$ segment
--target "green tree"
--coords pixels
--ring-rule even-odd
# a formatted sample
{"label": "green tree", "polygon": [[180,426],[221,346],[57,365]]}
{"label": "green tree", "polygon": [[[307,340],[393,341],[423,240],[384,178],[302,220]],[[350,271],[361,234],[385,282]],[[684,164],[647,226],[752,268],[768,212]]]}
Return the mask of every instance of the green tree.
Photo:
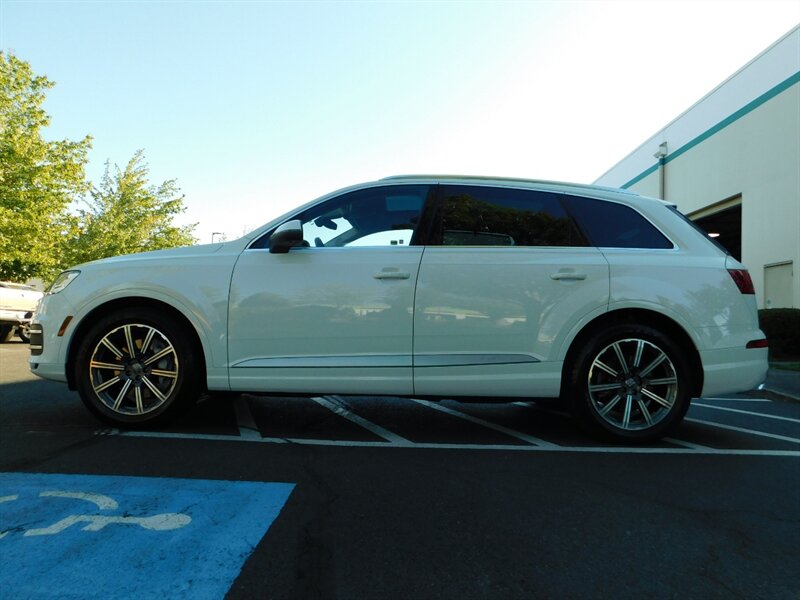
{"label": "green tree", "polygon": [[69,204],[88,190],[84,169],[91,144],[89,135],[79,141],[46,141],[42,136],[42,130],[49,125],[50,118],[42,108],[46,91],[55,84],[43,76],[36,76],[28,63],[9,53],[0,52],[0,279],[25,280],[34,277],[50,278],[63,266],[64,244],[73,221],[68,212]]}
{"label": "green tree", "polygon": [[87,210],[79,210],[77,235],[73,236],[69,248],[70,263],[75,264],[117,255],[161,249],[193,244],[196,240],[193,235],[195,225],[177,226],[173,224],[174,217],[185,211],[182,195],[174,180],[168,180],[157,186],[148,183],[149,168],[144,161],[143,150],[138,150],[123,170],[115,165],[113,175],[108,161],[99,188],[92,189]]}

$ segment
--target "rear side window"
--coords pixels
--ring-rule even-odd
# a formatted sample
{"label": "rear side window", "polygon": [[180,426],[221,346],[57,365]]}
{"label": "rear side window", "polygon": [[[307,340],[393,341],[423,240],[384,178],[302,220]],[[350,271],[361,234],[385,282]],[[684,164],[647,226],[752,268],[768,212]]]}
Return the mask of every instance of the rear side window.
{"label": "rear side window", "polygon": [[555,194],[535,191],[474,186],[446,186],[441,186],[439,215],[431,238],[430,244],[449,246],[586,246],[587,242],[575,226]]}
{"label": "rear side window", "polygon": [[638,212],[627,206],[611,202],[574,196],[564,196],[562,197],[581,229],[587,236],[591,244],[598,247],[617,248],[672,249],[674,245],[657,229]]}

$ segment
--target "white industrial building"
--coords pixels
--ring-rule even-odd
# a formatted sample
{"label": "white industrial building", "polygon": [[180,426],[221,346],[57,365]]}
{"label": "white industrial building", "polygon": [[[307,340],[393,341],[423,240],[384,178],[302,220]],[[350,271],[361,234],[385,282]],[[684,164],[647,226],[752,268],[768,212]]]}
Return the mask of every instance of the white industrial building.
{"label": "white industrial building", "polygon": [[800,177],[800,29],[799,25],[658,132],[598,179],[597,184],[627,188],[642,194],[674,201],[680,210],[713,235],[747,266],[755,284],[759,308],[800,307]]}

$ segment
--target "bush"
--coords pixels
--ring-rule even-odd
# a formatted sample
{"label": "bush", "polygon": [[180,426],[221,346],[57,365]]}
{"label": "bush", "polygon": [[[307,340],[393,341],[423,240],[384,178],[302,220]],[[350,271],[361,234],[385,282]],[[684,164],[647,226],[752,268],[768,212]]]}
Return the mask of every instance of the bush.
{"label": "bush", "polygon": [[769,340],[769,358],[780,360],[795,360],[800,359],[800,309],[766,309],[759,311],[759,319],[760,327]]}

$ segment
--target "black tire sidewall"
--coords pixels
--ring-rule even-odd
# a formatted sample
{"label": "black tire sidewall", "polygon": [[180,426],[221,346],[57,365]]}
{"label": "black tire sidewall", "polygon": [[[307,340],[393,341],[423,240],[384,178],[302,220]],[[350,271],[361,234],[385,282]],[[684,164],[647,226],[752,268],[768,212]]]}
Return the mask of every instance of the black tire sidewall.
{"label": "black tire sidewall", "polygon": [[[202,388],[202,382],[198,381],[199,372],[196,354],[184,325],[175,321],[169,314],[149,307],[119,309],[101,318],[89,330],[80,343],[74,366],[74,379],[82,401],[91,412],[102,421],[122,427],[150,427],[164,424],[196,402]],[[137,323],[153,327],[163,334],[175,349],[179,365],[176,383],[166,402],[151,412],[141,415],[126,415],[118,413],[107,407],[97,396],[91,384],[88,366],[95,348],[102,338],[111,331],[121,326],[132,323]]]}
{"label": "black tire sidewall", "polygon": [[0,343],[4,343],[10,341],[13,335],[14,330],[15,326],[11,325],[0,325]]}
{"label": "black tire sidewall", "polygon": [[[685,415],[691,401],[692,379],[692,372],[689,364],[685,357],[685,351],[668,336],[656,328],[646,325],[620,324],[596,333],[588,339],[572,364],[568,389],[568,401],[572,413],[585,428],[604,437],[631,443],[644,443],[660,439],[679,424]],[[600,351],[616,341],[629,338],[642,339],[653,344],[665,352],[675,368],[678,379],[678,388],[676,400],[669,414],[657,424],[645,430],[626,431],[615,427],[603,419],[596,411],[589,396],[587,382],[590,367]]]}

